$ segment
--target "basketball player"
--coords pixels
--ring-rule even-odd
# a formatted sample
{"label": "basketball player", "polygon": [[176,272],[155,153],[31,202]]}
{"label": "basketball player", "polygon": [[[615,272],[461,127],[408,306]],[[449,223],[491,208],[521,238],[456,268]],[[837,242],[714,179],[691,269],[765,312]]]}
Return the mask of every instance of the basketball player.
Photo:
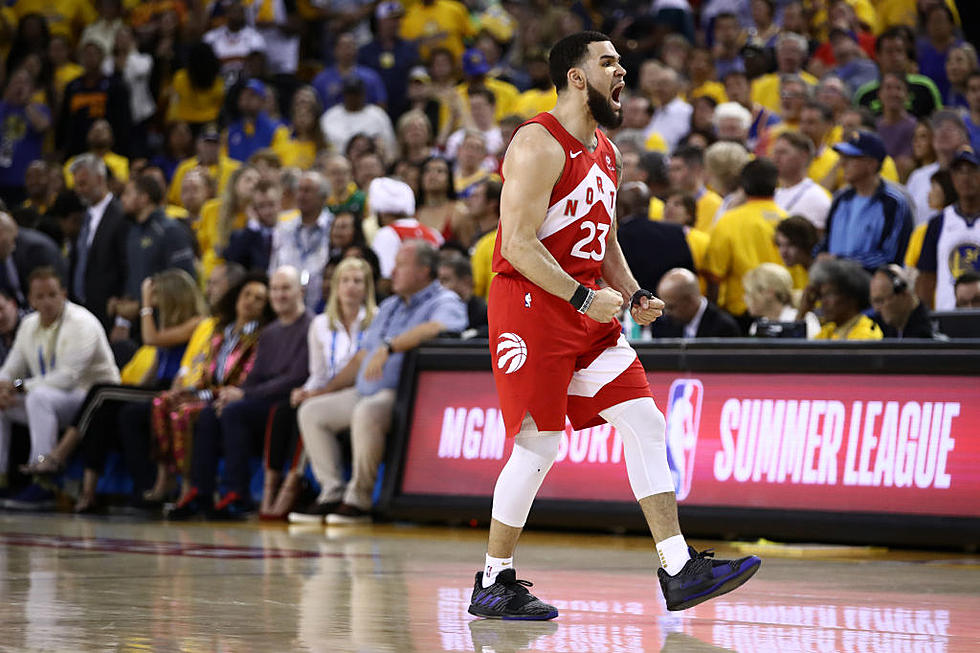
{"label": "basketball player", "polygon": [[682,610],[738,587],[756,572],[761,561],[753,556],[731,561],[711,560],[712,554],[689,548],[679,530],[673,478],[667,460],[664,417],[654,403],[644,371],[634,350],[627,344],[615,317],[628,297],[631,316],[641,326],[660,317],[664,303],[638,286],[627,265],[616,238],[615,203],[622,161],[617,150],[597,126],[616,127],[622,122],[621,96],[625,71],[609,38],[599,32],[583,32],[563,38],[552,48],[549,64],[559,97],[555,108],[528,121],[515,134],[504,159],[500,227],[493,259],[494,277],[489,296],[490,343],[495,379],[508,437],[515,437],[514,448],[495,485],[486,567],[477,573],[469,613],[482,617],[521,620],[555,619],[558,610],[533,596],[513,569],[513,553],[538,489],[556,457],[567,414],[576,430],[609,421],[622,437],[629,480],[656,543],[662,568],[658,573],[668,609]]}

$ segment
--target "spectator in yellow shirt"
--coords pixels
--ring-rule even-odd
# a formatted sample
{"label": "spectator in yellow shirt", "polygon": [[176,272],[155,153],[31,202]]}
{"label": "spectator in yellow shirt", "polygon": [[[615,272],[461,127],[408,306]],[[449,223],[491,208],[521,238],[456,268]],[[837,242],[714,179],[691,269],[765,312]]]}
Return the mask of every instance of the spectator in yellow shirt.
{"label": "spectator in yellow shirt", "polygon": [[220,134],[215,125],[207,125],[197,138],[196,146],[197,156],[186,159],[177,166],[170,184],[167,197],[168,202],[172,204],[180,204],[180,191],[183,177],[189,170],[199,167],[204,167],[216,185],[216,194],[220,195],[224,190],[232,173],[241,166],[240,162],[231,159],[221,152],[220,139]]}
{"label": "spectator in yellow shirt", "polygon": [[711,52],[703,48],[695,48],[690,52],[687,62],[686,71],[690,81],[690,90],[688,94],[688,100],[692,102],[696,98],[704,96],[711,97],[718,105],[729,100],[723,84],[716,79],[716,70]]}
{"label": "spectator in yellow shirt", "polygon": [[813,250],[819,240],[819,234],[816,228],[806,217],[795,215],[783,220],[776,225],[774,237],[774,241],[783,263],[788,269],[793,280],[793,289],[801,291],[808,285],[808,271],[813,262]]}
{"label": "spectator in yellow shirt", "polygon": [[531,88],[521,93],[513,107],[513,113],[525,118],[530,118],[537,114],[551,110],[557,102],[557,93],[551,78],[546,54],[540,51],[536,51],[525,57],[525,64],[531,83]]}
{"label": "spectator in yellow shirt", "polygon": [[[105,163],[113,178],[113,182],[124,185],[129,182],[129,159],[111,151],[114,141],[112,129],[107,120],[99,119],[93,123],[87,135],[88,152],[100,158]],[[70,189],[74,188],[74,178],[71,172],[71,167],[80,155],[68,159],[63,168],[66,188]]]}
{"label": "spectator in yellow shirt", "polygon": [[321,128],[319,119],[323,112],[316,91],[308,85],[297,90],[293,96],[291,110],[291,130],[276,130],[271,149],[279,156],[282,167],[294,167],[304,170],[311,168],[315,162],[317,153],[327,149],[326,141]]}
{"label": "spectator in yellow shirt", "polygon": [[699,148],[691,146],[682,146],[677,148],[671,156],[669,162],[669,175],[672,191],[693,197],[696,203],[696,219],[694,227],[699,230],[706,233],[710,231],[715,215],[722,203],[722,197],[705,186],[704,157],[704,152]]}
{"label": "spectator in yellow shirt", "polygon": [[484,87],[492,92],[495,98],[495,120],[499,122],[504,116],[514,112],[514,107],[519,99],[520,93],[516,87],[508,83],[489,76],[490,66],[483,52],[475,48],[471,48],[464,53],[463,60],[463,72],[466,80],[457,87],[464,110],[464,116],[469,114],[469,101],[470,89],[478,87]]}
{"label": "spectator in yellow shirt", "polygon": [[773,239],[776,224],[786,217],[785,212],[773,201],[778,179],[778,172],[775,165],[766,158],[749,161],[742,170],[739,183],[747,199],[743,204],[724,213],[712,231],[705,263],[705,273],[709,280],[707,297],[736,317],[745,330],[752,319],[746,313],[742,279],[747,272],[765,262],[782,263]]}
{"label": "spectator in yellow shirt", "polygon": [[499,180],[489,179],[475,186],[470,196],[465,199],[471,218],[476,225],[478,236],[471,253],[471,263],[475,295],[488,299],[490,283],[494,275],[492,271],[492,257],[495,246],[499,220],[500,196],[502,185]]}
{"label": "spectator in yellow shirt", "polygon": [[774,112],[780,112],[782,105],[781,100],[785,75],[799,75],[805,83],[814,86],[819,82],[813,75],[806,72],[803,67],[807,60],[809,47],[806,38],[798,34],[786,32],[780,35],[775,46],[777,68],[776,72],[763,75],[752,82],[751,100]]}
{"label": "spectator in yellow shirt", "polygon": [[187,66],[177,71],[173,78],[166,117],[167,122],[184,121],[196,128],[217,120],[225,98],[224,82],[220,72],[220,63],[210,45],[204,42],[198,42],[189,49]]}
{"label": "spectator in yellow shirt", "polygon": [[880,340],[884,336],[877,324],[861,312],[869,307],[870,276],[857,262],[841,259],[827,259],[816,262],[810,272],[810,281],[799,310],[802,315],[819,302],[824,322],[822,329],[815,338],[819,340]]}
{"label": "spectator in yellow shirt", "polygon": [[406,12],[401,24],[400,36],[407,40],[414,41],[419,48],[420,58],[424,61],[428,60],[433,48],[443,47],[449,50],[458,62],[464,50],[464,40],[473,37],[476,33],[465,4],[454,0],[420,0],[407,8]]}

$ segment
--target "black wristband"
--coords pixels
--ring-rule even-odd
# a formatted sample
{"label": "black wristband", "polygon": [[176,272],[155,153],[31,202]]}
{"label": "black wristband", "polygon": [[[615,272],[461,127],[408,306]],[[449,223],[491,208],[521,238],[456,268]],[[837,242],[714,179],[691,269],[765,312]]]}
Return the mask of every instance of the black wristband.
{"label": "black wristband", "polygon": [[583,306],[590,296],[590,289],[580,283],[579,285],[569,301],[576,310],[581,312]]}
{"label": "black wristband", "polygon": [[654,299],[654,294],[647,290],[641,288],[634,293],[631,298],[630,303],[631,307],[639,306],[641,298],[645,297],[649,299]]}

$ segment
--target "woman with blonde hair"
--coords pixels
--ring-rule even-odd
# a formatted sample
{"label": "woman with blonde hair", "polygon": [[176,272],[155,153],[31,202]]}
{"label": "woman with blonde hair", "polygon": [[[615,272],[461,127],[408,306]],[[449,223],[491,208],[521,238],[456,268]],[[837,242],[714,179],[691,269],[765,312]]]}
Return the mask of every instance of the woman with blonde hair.
{"label": "woman with blonde hair", "polygon": [[215,266],[222,261],[223,251],[227,246],[231,232],[246,227],[248,220],[248,211],[255,187],[261,176],[257,169],[248,165],[244,165],[231,173],[228,183],[219,197],[205,203],[201,210],[201,217],[198,238],[202,260],[202,278],[207,279]]}
{"label": "woman with blonde hair", "polygon": [[[292,391],[289,401],[280,403],[273,408],[265,443],[265,480],[259,518],[281,520],[290,512],[298,497],[305,465],[297,420],[297,410],[305,400],[325,393],[327,384],[355,355],[366,331],[377,311],[371,266],[362,258],[349,257],[342,260],[336,267],[331,278],[329,298],[324,312],[312,321],[308,335],[310,377],[303,386]],[[282,470],[288,461],[290,469],[284,481]],[[316,518],[310,517],[302,521],[322,521],[325,513]]]}
{"label": "woman with blonde hair", "polygon": [[[119,443],[120,435],[126,431],[126,426],[117,420],[120,410],[127,404],[149,403],[161,389],[168,387],[177,373],[183,353],[191,334],[205,315],[204,301],[193,278],[184,270],[170,269],[143,281],[140,317],[144,346],[123,371],[123,380],[137,378],[136,385],[100,384],[91,388],[76,417],[55,449],[45,460],[35,462],[27,471],[39,474],[59,472],[74,450],[81,445],[85,466],[82,488],[76,507],[76,512],[89,512],[95,508],[95,490],[108,450]],[[148,366],[139,362],[149,360]]]}
{"label": "woman with blonde hair", "polygon": [[[767,262],[760,265],[746,273],[743,279],[744,296],[749,314],[755,318],[749,329],[749,336],[755,336],[759,331],[760,320],[765,320],[771,323],[796,322],[798,313],[794,297],[792,276],[784,266]],[[813,313],[807,311],[803,317],[806,328],[806,338],[814,338],[820,330],[820,322]]]}
{"label": "woman with blonde hair", "polygon": [[727,211],[741,204],[744,198],[739,188],[740,178],[742,170],[751,158],[746,148],[739,143],[727,141],[723,141],[712,144],[705,152],[704,160],[707,186],[723,197],[722,203],[715,215],[713,224]]}
{"label": "woman with blonde hair", "polygon": [[432,127],[426,114],[417,108],[407,112],[400,117],[396,126],[396,136],[398,144],[397,161],[406,161],[418,165],[434,154],[433,144],[434,140]]}

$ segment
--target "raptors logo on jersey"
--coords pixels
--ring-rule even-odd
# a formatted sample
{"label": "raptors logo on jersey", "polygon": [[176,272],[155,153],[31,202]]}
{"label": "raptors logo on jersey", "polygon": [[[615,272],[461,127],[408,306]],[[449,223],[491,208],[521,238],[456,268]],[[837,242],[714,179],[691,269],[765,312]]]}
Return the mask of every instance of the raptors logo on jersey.
{"label": "raptors logo on jersey", "polygon": [[[612,227],[617,189],[617,176],[613,146],[601,131],[596,132],[598,143],[594,153],[584,149],[582,143],[570,135],[551,114],[543,113],[527,122],[543,125],[566,151],[566,162],[561,177],[552,192],[546,217],[537,232],[538,238],[565,271],[581,282],[591,286],[600,275],[606,248],[606,240]],[[502,239],[498,237],[493,260],[493,269],[497,274],[520,275],[500,254],[500,244]]]}

